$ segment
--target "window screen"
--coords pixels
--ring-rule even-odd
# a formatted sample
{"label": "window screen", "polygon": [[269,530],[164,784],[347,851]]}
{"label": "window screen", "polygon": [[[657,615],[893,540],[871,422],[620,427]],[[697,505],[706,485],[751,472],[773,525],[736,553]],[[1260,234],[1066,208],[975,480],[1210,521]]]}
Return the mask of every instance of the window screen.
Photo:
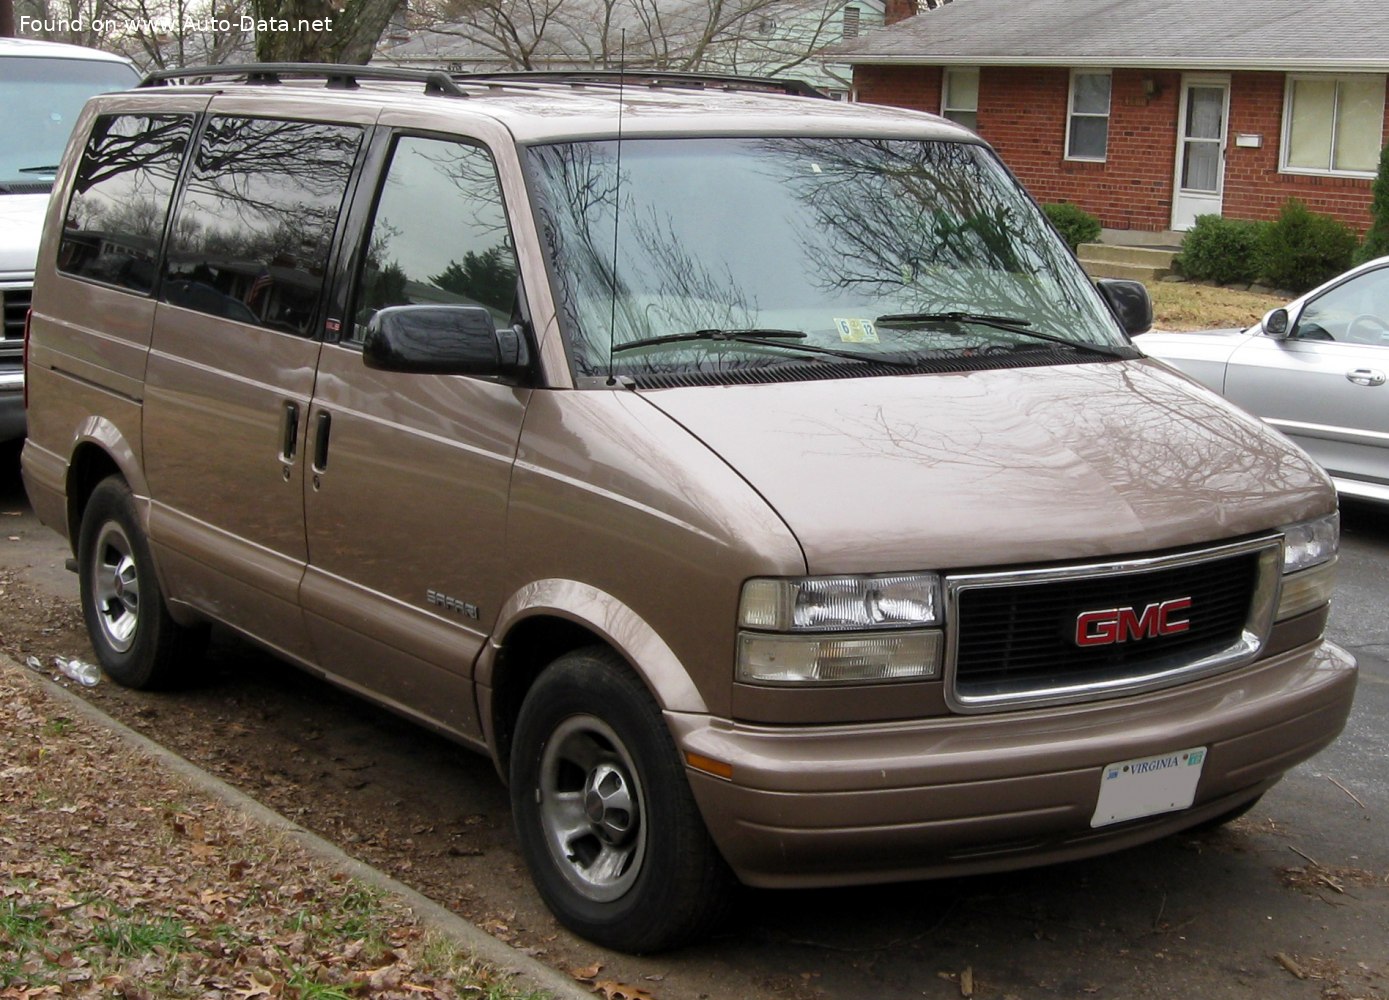
{"label": "window screen", "polygon": [[1072,78],[1072,89],[1067,141],[1067,157],[1074,159],[1101,160],[1106,159],[1111,90],[1111,78],[1109,73],[1075,72]]}
{"label": "window screen", "polygon": [[947,68],[944,72],[942,108],[943,116],[974,131],[978,131],[978,102],[980,71],[976,68]]}
{"label": "window screen", "polygon": [[78,171],[65,217],[57,264],[61,271],[144,293],[152,291],[170,200],[192,129],[192,116],[104,115],[94,122]]}
{"label": "window screen", "polygon": [[1376,171],[1384,118],[1385,78],[1382,74],[1337,77],[1315,76],[1290,78],[1285,113],[1284,170],[1368,174]]}
{"label": "window screen", "polygon": [[362,136],[362,129],[343,125],[216,116],[210,119],[198,148],[184,196],[176,213],[160,298],[172,304],[229,319],[301,335],[311,333],[336,224]]}

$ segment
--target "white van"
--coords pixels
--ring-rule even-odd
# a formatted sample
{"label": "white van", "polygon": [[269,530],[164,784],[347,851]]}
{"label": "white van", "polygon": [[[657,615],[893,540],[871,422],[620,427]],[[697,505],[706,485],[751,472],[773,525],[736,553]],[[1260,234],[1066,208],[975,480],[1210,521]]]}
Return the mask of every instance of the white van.
{"label": "white van", "polygon": [[83,47],[25,39],[0,38],[0,300],[3,304],[3,336],[0,340],[0,442],[24,436],[22,345],[25,316],[28,311],[41,229],[55,173],[73,126],[86,100],[94,94],[127,89],[139,81],[135,66],[123,57]]}

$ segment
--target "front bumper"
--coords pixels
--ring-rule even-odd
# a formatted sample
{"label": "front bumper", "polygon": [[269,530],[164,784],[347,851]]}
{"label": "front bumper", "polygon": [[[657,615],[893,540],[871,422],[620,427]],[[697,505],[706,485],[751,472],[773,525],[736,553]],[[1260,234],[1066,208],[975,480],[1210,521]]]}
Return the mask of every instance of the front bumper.
{"label": "front bumper", "polygon": [[24,437],[26,429],[26,418],[23,395],[23,370],[0,370],[0,443]]}
{"label": "front bumper", "polygon": [[[803,887],[868,883],[1002,870],[1085,857],[1143,843],[1212,819],[1258,796],[1294,766],[1329,744],[1340,732],[1350,711],[1358,671],[1352,656],[1329,642],[1317,641],[1237,670],[1168,690],[1102,702],[987,715],[846,726],[757,726],[671,712],[666,716],[681,749],[733,764],[732,781],[689,770],[691,784],[711,835],[740,879],[755,886]],[[1198,746],[1209,748],[1193,806],[1187,810],[1091,829],[1103,769],[1106,764]]]}

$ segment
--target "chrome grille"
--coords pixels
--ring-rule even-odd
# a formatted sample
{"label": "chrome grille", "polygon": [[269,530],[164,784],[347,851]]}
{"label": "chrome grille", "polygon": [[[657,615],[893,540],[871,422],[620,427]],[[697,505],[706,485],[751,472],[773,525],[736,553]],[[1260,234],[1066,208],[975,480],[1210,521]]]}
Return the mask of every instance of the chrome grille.
{"label": "chrome grille", "polygon": [[[1245,662],[1257,654],[1268,634],[1277,589],[1280,552],[1278,539],[1263,540],[1166,558],[1008,574],[984,574],[948,578],[952,635],[947,667],[947,696],[958,711],[978,711],[1085,700],[1160,687]],[[1122,640],[1079,645],[1076,635],[1081,614],[1130,611],[1131,616]],[[1178,619],[1186,626],[1169,634],[1152,634],[1135,627],[1145,611],[1164,602],[1190,598]]]}
{"label": "chrome grille", "polygon": [[0,358],[17,360],[22,357],[22,346],[25,317],[30,306],[31,296],[31,289],[26,287],[0,289],[0,298],[3,302],[3,339],[0,343]]}

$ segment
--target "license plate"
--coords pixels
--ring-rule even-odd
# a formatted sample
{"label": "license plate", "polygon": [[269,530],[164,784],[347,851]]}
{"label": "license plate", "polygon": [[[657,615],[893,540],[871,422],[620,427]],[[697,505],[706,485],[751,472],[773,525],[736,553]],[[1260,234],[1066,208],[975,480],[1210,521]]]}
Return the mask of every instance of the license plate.
{"label": "license plate", "polygon": [[1188,808],[1193,802],[1206,754],[1205,746],[1111,764],[1103,769],[1097,805],[1090,826],[1097,827]]}

